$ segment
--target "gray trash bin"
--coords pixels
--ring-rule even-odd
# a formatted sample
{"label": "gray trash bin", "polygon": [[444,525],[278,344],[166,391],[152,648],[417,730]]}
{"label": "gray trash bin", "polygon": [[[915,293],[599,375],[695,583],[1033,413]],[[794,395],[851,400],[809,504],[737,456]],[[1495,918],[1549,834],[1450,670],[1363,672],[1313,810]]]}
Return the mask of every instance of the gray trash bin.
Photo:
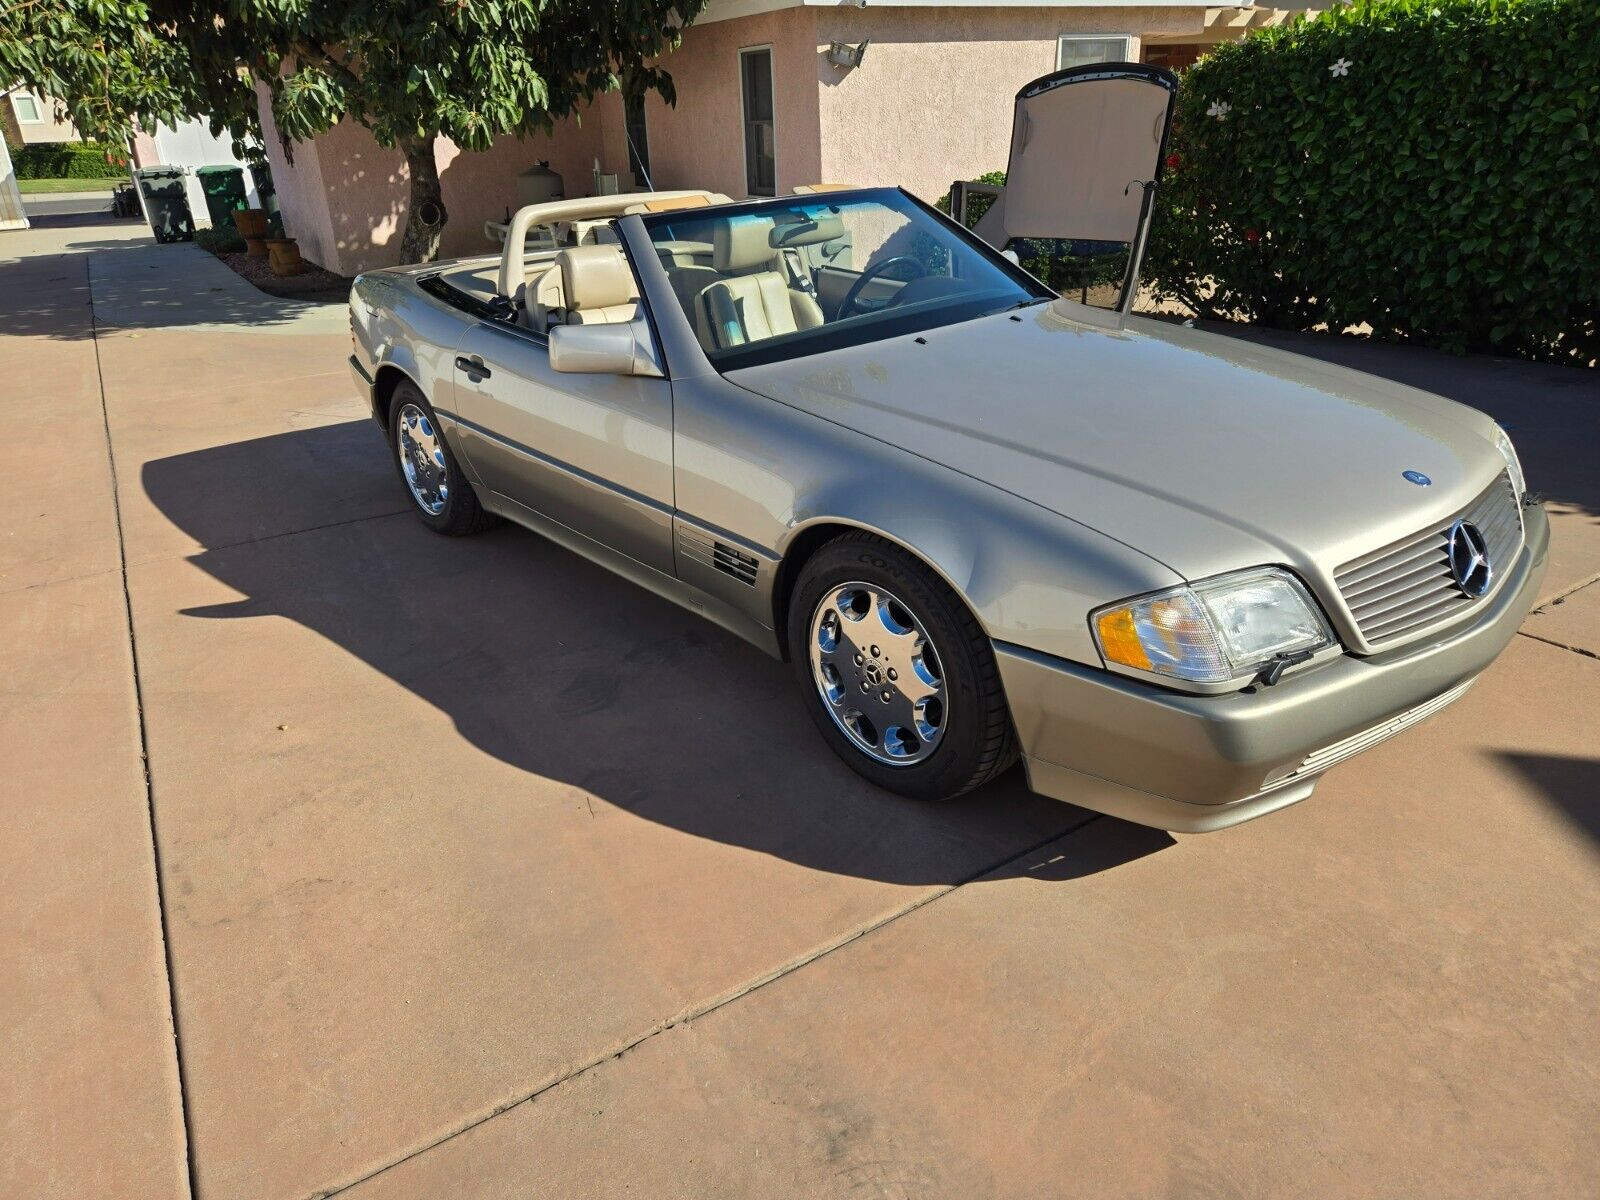
{"label": "gray trash bin", "polygon": [[154,166],[137,170],[134,175],[144,200],[149,223],[156,240],[163,243],[193,239],[194,227],[187,199],[184,172],[179,168],[167,166]]}

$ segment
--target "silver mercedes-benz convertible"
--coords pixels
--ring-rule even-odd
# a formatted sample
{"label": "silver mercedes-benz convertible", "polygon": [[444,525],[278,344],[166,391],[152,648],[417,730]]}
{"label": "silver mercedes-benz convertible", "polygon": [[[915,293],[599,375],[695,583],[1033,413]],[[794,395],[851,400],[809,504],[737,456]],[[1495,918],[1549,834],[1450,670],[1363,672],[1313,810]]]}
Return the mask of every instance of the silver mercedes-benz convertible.
{"label": "silver mercedes-benz convertible", "polygon": [[[352,291],[353,374],[389,444],[417,516],[436,532],[461,536],[510,518],[702,614],[793,665],[803,701],[828,745],[865,778],[901,794],[934,801],[976,788],[1021,758],[1036,792],[1143,823],[1189,833],[1223,828],[1306,798],[1323,771],[1449,705],[1502,650],[1536,597],[1549,533],[1506,434],[1483,414],[1436,396],[1330,365],[1129,313],[1176,86],[1164,72],[1123,65],[1056,73],[1019,93],[1008,181],[973,231],[898,189],[813,185],[788,196],[741,203],[707,192],[662,192],[561,201],[522,209],[508,224],[502,256],[363,274]],[[1121,302],[1109,311],[1059,296],[1020,266],[1012,248],[1042,237],[1127,245]]]}

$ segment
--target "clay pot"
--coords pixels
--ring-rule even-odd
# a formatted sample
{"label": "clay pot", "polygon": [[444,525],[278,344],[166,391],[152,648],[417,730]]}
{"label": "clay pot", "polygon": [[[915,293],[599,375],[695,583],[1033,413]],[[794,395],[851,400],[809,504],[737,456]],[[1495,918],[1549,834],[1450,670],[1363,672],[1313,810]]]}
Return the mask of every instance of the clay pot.
{"label": "clay pot", "polygon": [[284,276],[297,275],[303,271],[305,265],[300,255],[296,239],[295,238],[270,238],[266,240],[270,268],[275,275]]}
{"label": "clay pot", "polygon": [[268,215],[264,209],[244,209],[235,211],[232,215],[234,224],[239,235],[247,240],[266,238],[268,231]]}

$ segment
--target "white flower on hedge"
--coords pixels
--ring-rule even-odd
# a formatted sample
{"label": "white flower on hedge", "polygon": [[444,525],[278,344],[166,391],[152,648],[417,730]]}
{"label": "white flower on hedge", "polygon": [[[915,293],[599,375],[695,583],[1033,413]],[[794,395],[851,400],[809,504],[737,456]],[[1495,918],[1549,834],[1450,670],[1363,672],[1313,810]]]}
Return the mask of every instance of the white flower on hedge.
{"label": "white flower on hedge", "polygon": [[1350,68],[1353,64],[1348,60],[1342,57],[1328,67],[1332,76],[1336,78],[1341,77],[1348,76]]}
{"label": "white flower on hedge", "polygon": [[1225,119],[1231,110],[1231,104],[1224,101],[1214,101],[1207,110],[1207,115],[1220,121]]}

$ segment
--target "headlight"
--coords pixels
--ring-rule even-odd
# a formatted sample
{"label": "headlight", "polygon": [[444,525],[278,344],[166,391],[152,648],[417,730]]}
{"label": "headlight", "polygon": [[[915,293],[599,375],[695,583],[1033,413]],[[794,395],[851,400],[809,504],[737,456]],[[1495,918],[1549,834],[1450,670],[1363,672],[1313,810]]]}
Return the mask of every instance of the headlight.
{"label": "headlight", "polygon": [[1517,452],[1507,432],[1502,428],[1497,427],[1495,441],[1496,446],[1505,460],[1516,495],[1520,501],[1526,491],[1525,479]]}
{"label": "headlight", "polygon": [[1334,638],[1320,610],[1296,576],[1277,568],[1260,568],[1228,575],[1126,601],[1091,613],[1091,623],[1099,648],[1108,662],[1142,671],[1203,683],[1220,683],[1247,677],[1276,656],[1317,650],[1332,644]]}

